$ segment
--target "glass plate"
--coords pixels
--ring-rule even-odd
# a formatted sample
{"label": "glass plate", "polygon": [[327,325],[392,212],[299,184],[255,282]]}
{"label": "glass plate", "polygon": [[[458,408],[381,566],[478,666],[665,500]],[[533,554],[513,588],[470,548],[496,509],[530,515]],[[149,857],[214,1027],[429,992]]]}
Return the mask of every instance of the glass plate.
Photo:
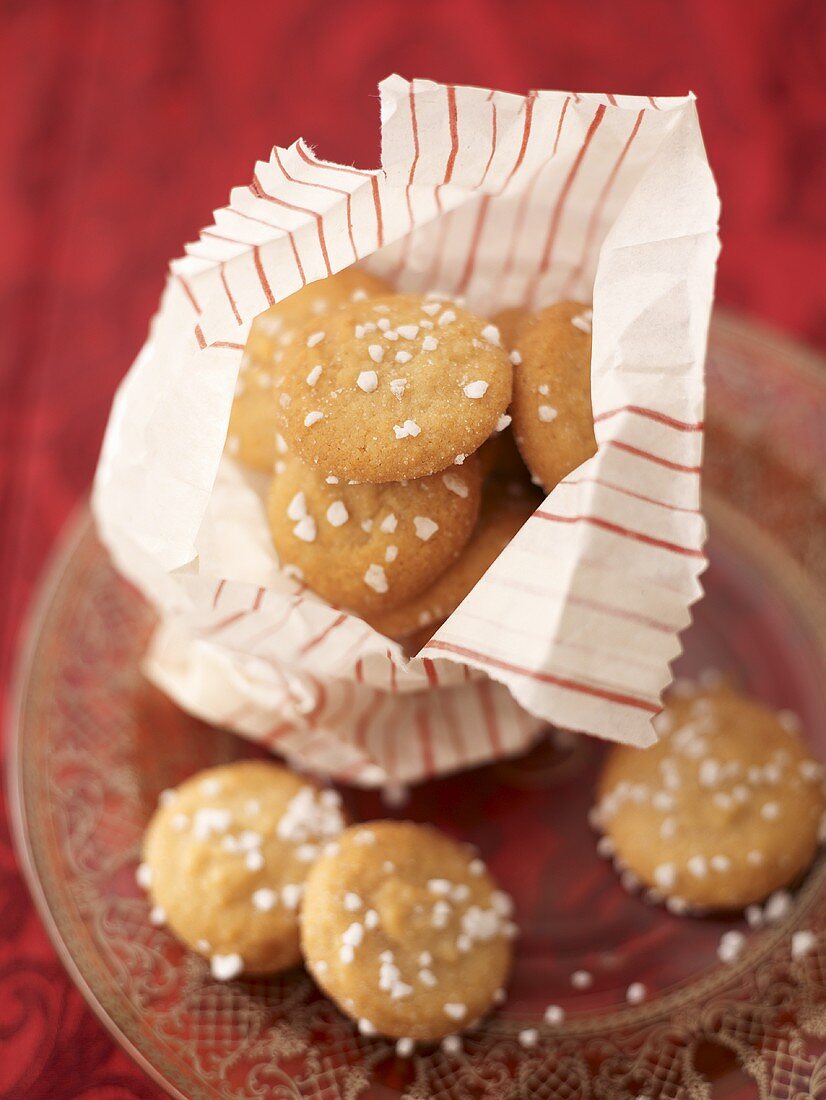
{"label": "glass plate", "polygon": [[[826,1084],[823,1038],[826,1034],[826,863],[821,859],[798,888],[794,910],[780,925],[752,933],[737,963],[722,966],[715,953],[723,931],[746,926],[737,918],[678,918],[623,890],[612,867],[598,858],[586,818],[602,748],[592,739],[549,737],[528,755],[422,785],[401,810],[388,810],[374,793],[345,792],[356,818],[397,815],[432,821],[478,846],[505,888],[515,895],[521,932],[508,1002],[449,1055],[437,1048],[400,1060],[389,1042],[360,1037],[301,970],[269,980],[216,984],[202,960],[184,952],[164,930],[151,927],[134,874],[142,831],[160,790],[205,766],[262,753],[252,745],[187,717],[141,678],[140,660],[153,620],[135,592],[114,574],[84,514],[67,537],[44,582],[20,666],[10,774],[16,843],[41,916],[67,968],[102,1021],[144,1068],[173,1095],[184,1097],[409,1098],[747,1097],[787,1098],[819,1095]],[[759,698],[798,713],[815,752],[826,759],[826,432],[826,372],[813,355],[725,316],[715,319],[710,354],[706,474],[710,569],[677,672],[690,676],[709,666],[728,671]],[[793,929],[820,931],[820,949],[793,963],[788,946]],[[628,1006],[624,993],[631,982],[644,982],[649,994],[643,1004]],[[541,1022],[547,1004],[562,1005],[566,1022],[554,1029]],[[574,990],[569,977],[579,968],[594,975],[588,991]],[[536,1046],[520,1045],[519,1032],[537,1027]]]}

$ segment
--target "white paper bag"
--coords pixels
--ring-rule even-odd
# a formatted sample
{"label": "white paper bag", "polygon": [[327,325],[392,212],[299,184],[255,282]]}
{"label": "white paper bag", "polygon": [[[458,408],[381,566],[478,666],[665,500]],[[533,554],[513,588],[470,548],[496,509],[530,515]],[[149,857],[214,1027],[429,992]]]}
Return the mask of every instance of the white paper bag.
{"label": "white paper bag", "polygon": [[[174,262],[148,341],[116,396],[96,478],[93,504],[99,530],[117,565],[156,605],[163,620],[146,661],[149,676],[189,711],[270,745],[296,763],[359,784],[408,782],[522,750],[548,722],[641,746],[655,740],[651,724],[700,586],[705,532],[699,497],[703,434],[703,366],[717,252],[718,199],[701,138],[693,97],[666,99],[557,92],[516,95],[391,77],[381,84],[382,167],[374,172],[323,162],[301,141],[256,165],[251,185],[236,188],[209,228]],[[263,511],[261,481],[222,455],[239,364],[251,321],[275,301],[356,261],[404,290],[438,290],[466,298],[468,308],[486,316],[510,304],[539,307],[564,297],[593,301],[592,398],[599,451],[558,485],[418,657],[407,662],[399,647],[353,616],[331,608],[279,570]]]}

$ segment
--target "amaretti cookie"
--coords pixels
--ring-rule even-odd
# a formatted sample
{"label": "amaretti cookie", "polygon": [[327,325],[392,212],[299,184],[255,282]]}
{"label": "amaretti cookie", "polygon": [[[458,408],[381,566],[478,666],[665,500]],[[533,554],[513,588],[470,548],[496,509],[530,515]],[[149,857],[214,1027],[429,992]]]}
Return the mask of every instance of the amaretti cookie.
{"label": "amaretti cookie", "polygon": [[488,1011],[507,978],[511,962],[513,926],[510,898],[499,890],[484,865],[472,852],[433,828],[406,822],[381,821],[353,827],[340,836],[337,846],[318,860],[307,879],[301,921],[301,938],[306,964],[320,986],[346,1014],[358,1021],[361,1032],[415,1040],[434,1040],[468,1027]]}
{"label": "amaretti cookie", "polygon": [[359,301],[304,326],[286,351],[274,384],[282,432],[291,451],[324,473],[348,481],[378,483],[418,478],[443,470],[473,453],[496,428],[510,401],[512,368],[496,327],[443,298],[404,294]]}
{"label": "amaretti cookie", "polygon": [[351,267],[320,281],[312,283],[272,306],[253,321],[241,365],[228,430],[227,447],[230,454],[244,464],[270,474],[276,460],[276,412],[272,387],[274,372],[278,369],[285,348],[291,344],[297,329],[312,318],[322,316],[355,300],[387,293],[389,288],[385,282],[358,268]]}
{"label": "amaretti cookie", "polygon": [[298,567],[308,586],[331,603],[359,613],[389,609],[414,597],[426,588],[457,558],[473,531],[479,511],[481,479],[478,462],[473,456],[463,465],[426,477],[403,482],[351,485],[335,477],[328,477],[293,456],[286,456],[281,472],[273,479],[267,505],[271,533],[281,563]]}
{"label": "amaretti cookie", "polygon": [[283,767],[260,761],[245,761],[209,769],[187,779],[179,788],[165,792],[146,832],[138,881],[148,889],[153,905],[153,920],[164,924],[191,949],[209,958],[214,977],[228,980],[242,973],[270,973],[290,967],[300,962],[298,911],[308,871],[327,843],[339,835],[346,824],[337,792],[321,788]]}
{"label": "amaretti cookie", "polygon": [[822,767],[811,756],[791,724],[761,704],[722,684],[718,688],[671,696],[656,725],[661,739],[647,750],[615,745],[609,752],[600,777],[596,822],[609,840],[618,865],[630,869],[646,886],[689,907],[735,910],[762,899],[797,878],[813,860],[825,807]]}
{"label": "amaretti cookie", "polygon": [[523,459],[536,480],[548,493],[570,472],[596,452],[596,445],[590,394],[591,312],[584,304],[565,301],[541,310],[517,326],[514,347],[516,362],[511,410],[514,436]]}

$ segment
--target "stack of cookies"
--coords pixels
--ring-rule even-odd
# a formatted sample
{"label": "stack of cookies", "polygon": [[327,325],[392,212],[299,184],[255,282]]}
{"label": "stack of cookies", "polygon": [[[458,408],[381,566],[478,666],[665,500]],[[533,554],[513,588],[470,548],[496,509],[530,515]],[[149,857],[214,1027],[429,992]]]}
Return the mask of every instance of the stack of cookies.
{"label": "stack of cookies", "polygon": [[258,318],[248,341],[231,418],[227,449],[239,461],[273,475],[267,501],[269,524],[279,560],[327,602],[356,614],[415,651],[456,608],[538,504],[536,485],[547,491],[595,450],[590,398],[590,310],[577,303],[560,303],[535,314],[510,309],[490,322],[441,294],[395,294],[381,281],[354,267],[296,293]]}

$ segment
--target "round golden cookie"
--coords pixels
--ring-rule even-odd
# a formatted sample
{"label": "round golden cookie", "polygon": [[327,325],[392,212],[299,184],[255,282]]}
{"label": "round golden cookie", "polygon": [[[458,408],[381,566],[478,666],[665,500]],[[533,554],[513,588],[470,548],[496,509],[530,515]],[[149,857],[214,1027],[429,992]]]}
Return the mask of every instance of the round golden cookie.
{"label": "round golden cookie", "polygon": [[447,300],[408,294],[362,300],[303,327],[283,358],[281,374],[275,382],[282,431],[290,450],[324,473],[359,482],[381,483],[422,477],[447,468],[460,456],[472,454],[494,430],[511,397],[512,368],[506,352],[500,347],[498,329]]}
{"label": "round golden cookie", "polygon": [[296,329],[312,318],[321,316],[357,299],[388,293],[389,287],[385,282],[358,268],[349,268],[325,279],[312,283],[272,306],[253,321],[241,365],[227,435],[227,451],[244,464],[270,474],[277,459],[276,436],[276,414],[272,384],[285,348],[292,342]]}
{"label": "round golden cookie", "polygon": [[322,850],[346,826],[337,792],[322,789],[285,768],[262,761],[244,761],[204,770],[163,795],[145,834],[139,880],[148,888],[153,905],[153,921],[164,923],[190,948],[210,959],[213,976],[226,980],[243,973],[270,973],[293,966],[300,961],[298,909],[307,872]]}
{"label": "round golden cookie", "polygon": [[525,463],[547,492],[551,491],[564,477],[597,451],[590,394],[590,365],[591,353],[590,312],[585,305],[574,302],[560,302],[536,313],[519,328],[514,349],[519,360],[515,368],[511,411],[514,436]]}
{"label": "round golden cookie", "polygon": [[486,488],[477,525],[466,547],[453,564],[427,589],[415,598],[394,609],[369,615],[368,620],[373,627],[385,636],[399,640],[428,640],[438,624],[442,623],[460,604],[531,515],[537,506],[537,500],[518,483]]}
{"label": "round golden cookie", "polygon": [[430,1041],[471,1026],[491,1007],[509,972],[515,927],[510,920],[512,904],[471,851],[431,827],[405,822],[381,821],[353,827],[342,834],[335,851],[321,857],[307,878],[301,922],[301,942],[306,964],[320,986],[346,1014],[359,1021],[361,1033]]}
{"label": "round golden cookie", "polygon": [[725,686],[671,697],[655,724],[661,739],[647,750],[615,745],[609,752],[600,777],[596,824],[610,840],[618,865],[628,868],[646,885],[688,907],[736,910],[761,899],[795,879],[813,860],[818,844],[818,830],[825,808],[822,769],[796,735],[771,710]]}
{"label": "round golden cookie", "polygon": [[462,465],[431,476],[404,482],[350,485],[339,480],[332,484],[318,470],[289,455],[280,473],[273,480],[267,502],[270,530],[281,563],[298,567],[306,583],[327,601],[360,614],[389,609],[410,599],[429,586],[458,556],[474,529],[479,509],[481,480],[478,463],[473,457]]}

